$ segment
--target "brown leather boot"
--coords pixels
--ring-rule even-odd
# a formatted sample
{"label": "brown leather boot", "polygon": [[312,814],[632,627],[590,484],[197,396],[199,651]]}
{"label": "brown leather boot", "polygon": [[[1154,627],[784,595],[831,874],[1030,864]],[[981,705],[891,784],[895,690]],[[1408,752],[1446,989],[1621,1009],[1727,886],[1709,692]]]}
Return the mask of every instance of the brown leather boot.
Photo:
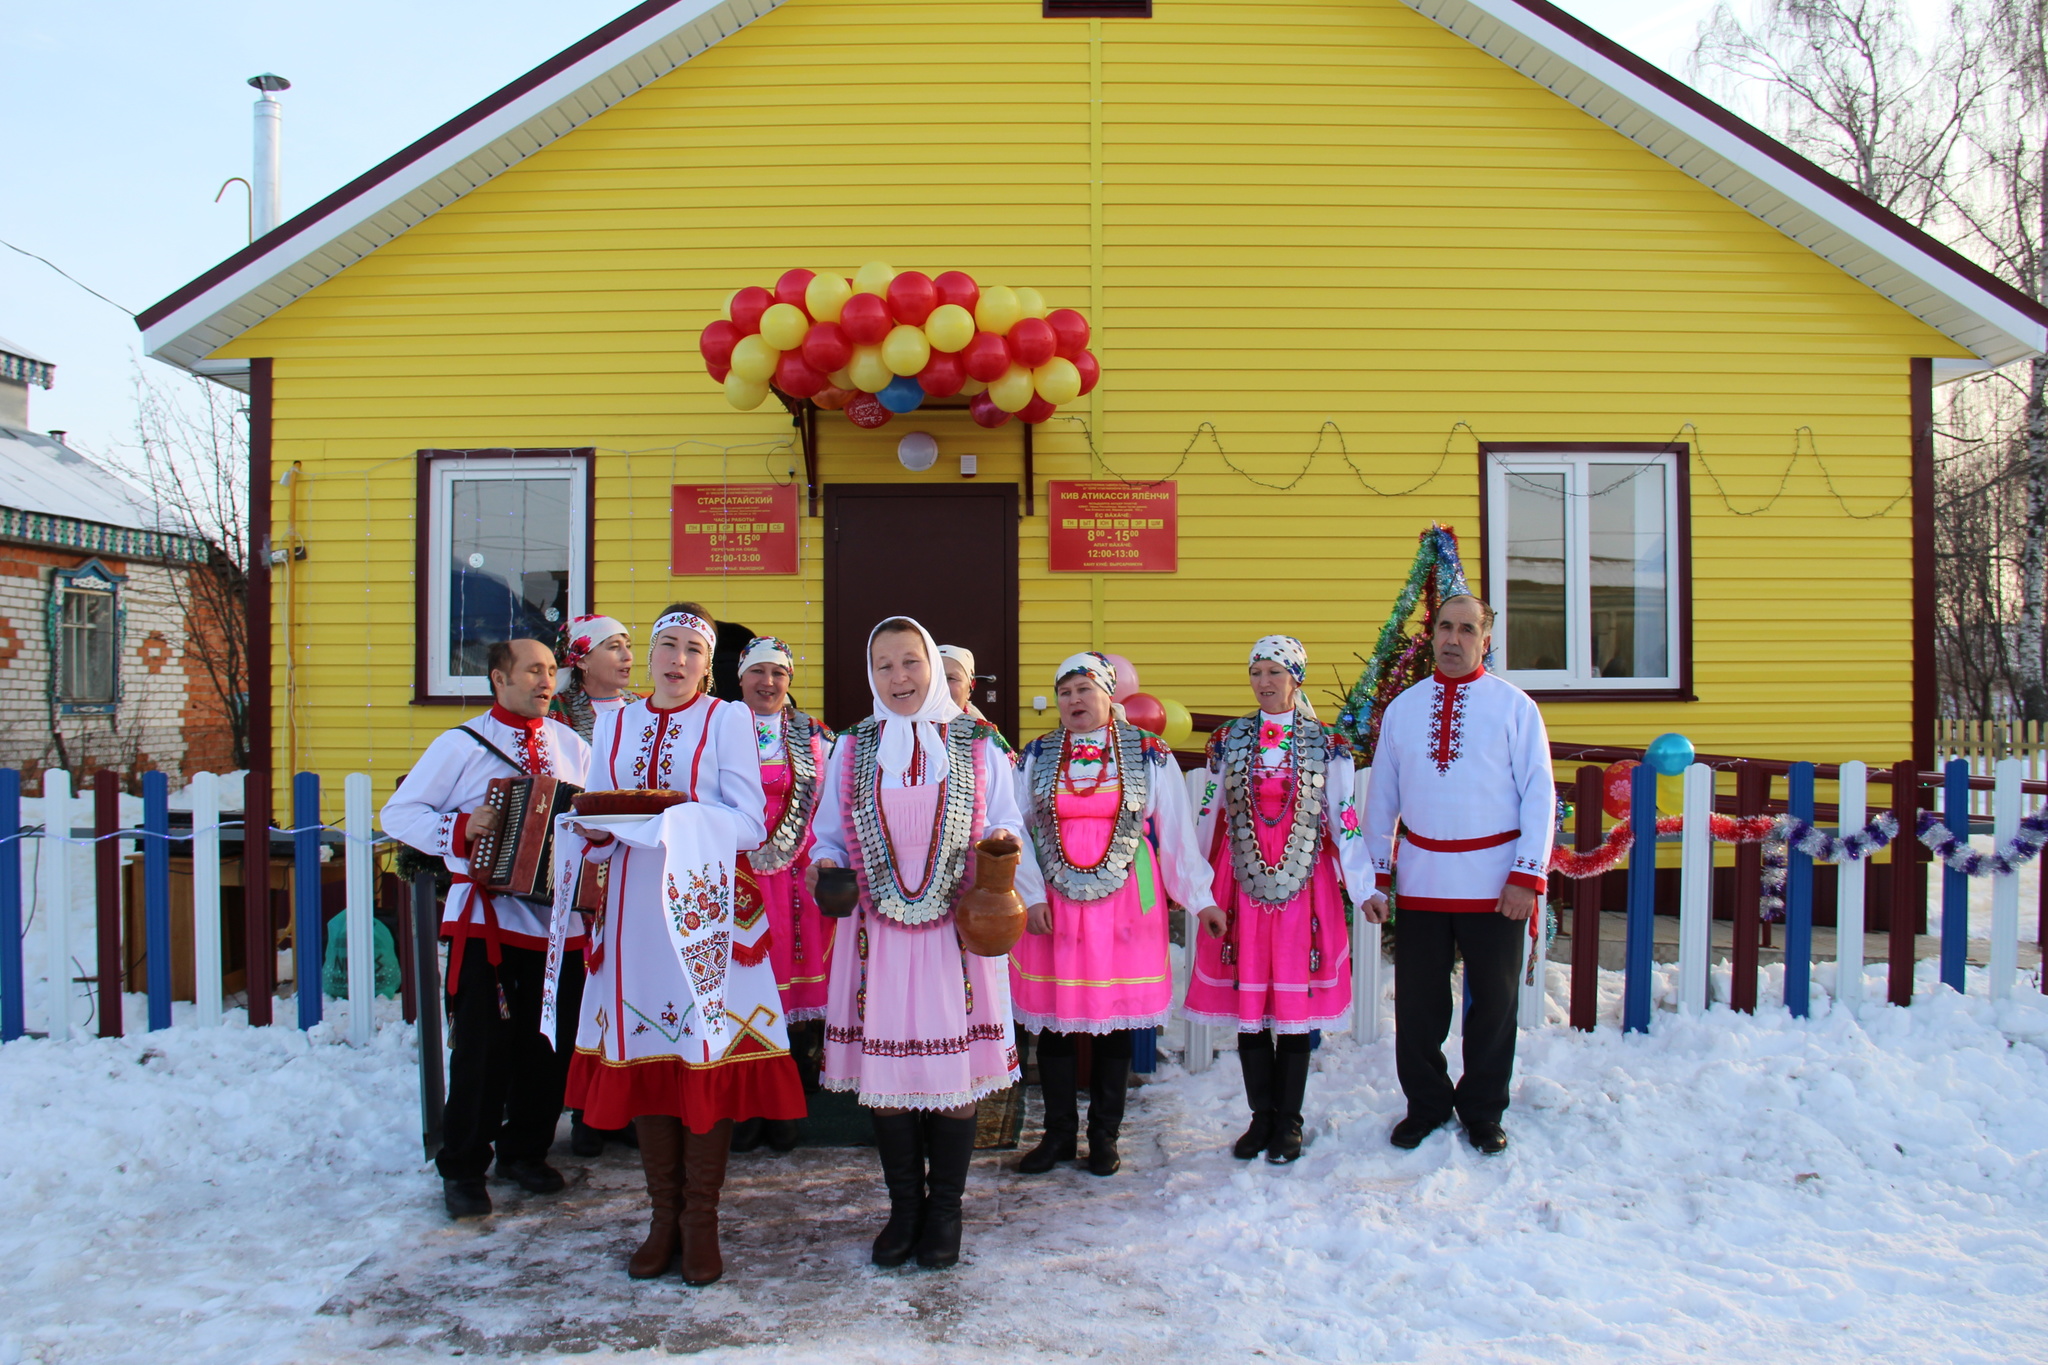
{"label": "brown leather boot", "polygon": [[720,1121],[708,1134],[683,1131],[683,1167],[684,1205],[681,1217],[683,1252],[683,1279],[691,1286],[709,1285],[721,1278],[723,1268],[718,1239],[718,1206],[729,1154],[733,1125],[730,1119]]}
{"label": "brown leather boot", "polygon": [[653,1279],[667,1273],[681,1244],[683,1129],[680,1119],[664,1115],[649,1115],[635,1120],[651,1208],[651,1221],[647,1238],[628,1261],[628,1275],[636,1279]]}

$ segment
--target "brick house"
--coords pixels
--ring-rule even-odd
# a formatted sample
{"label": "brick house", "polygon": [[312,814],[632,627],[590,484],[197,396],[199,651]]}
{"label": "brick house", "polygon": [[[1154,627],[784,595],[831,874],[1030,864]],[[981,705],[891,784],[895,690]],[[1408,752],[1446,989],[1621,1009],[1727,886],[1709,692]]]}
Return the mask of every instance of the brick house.
{"label": "brick house", "polygon": [[217,692],[188,647],[188,578],[213,552],[205,539],[163,532],[157,510],[139,490],[65,444],[61,432],[43,433],[28,429],[28,390],[52,385],[54,365],[24,348],[0,338],[0,765],[23,770],[33,792],[39,771],[59,765],[81,778],[103,767],[130,777],[155,768],[166,772],[177,786],[192,772],[232,768],[232,734]]}

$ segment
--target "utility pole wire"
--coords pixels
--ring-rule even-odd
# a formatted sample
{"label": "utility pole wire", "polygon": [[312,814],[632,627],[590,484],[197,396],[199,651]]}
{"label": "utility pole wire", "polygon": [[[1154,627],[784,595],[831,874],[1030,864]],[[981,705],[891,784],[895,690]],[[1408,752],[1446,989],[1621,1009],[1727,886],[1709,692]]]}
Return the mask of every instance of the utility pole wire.
{"label": "utility pole wire", "polygon": [[43,264],[70,282],[131,318],[135,316],[133,310],[128,309],[74,277],[53,262],[42,256],[0,239],[0,245]]}

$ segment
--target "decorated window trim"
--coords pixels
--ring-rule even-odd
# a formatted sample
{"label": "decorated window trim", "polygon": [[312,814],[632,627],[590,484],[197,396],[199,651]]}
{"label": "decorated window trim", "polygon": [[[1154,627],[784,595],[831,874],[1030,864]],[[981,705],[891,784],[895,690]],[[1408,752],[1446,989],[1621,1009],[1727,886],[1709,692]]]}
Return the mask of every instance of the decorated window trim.
{"label": "decorated window trim", "polygon": [[[1689,444],[1682,442],[1583,442],[1482,443],[1480,448],[1481,544],[1485,594],[1498,610],[1493,668],[1541,702],[1613,701],[1694,702]],[[1553,469],[1597,463],[1658,463],[1667,469],[1665,500],[1667,535],[1665,565],[1668,672],[1660,676],[1624,679],[1596,676],[1583,642],[1589,593],[1582,563],[1568,601],[1568,636],[1576,652],[1567,670],[1517,670],[1506,657],[1506,525],[1506,479],[1514,469]],[[1584,517],[1577,517],[1567,535],[1580,538],[1567,553],[1583,559]],[[1582,497],[1569,504],[1576,512]]]}
{"label": "decorated window trim", "polygon": [[445,650],[449,627],[450,595],[447,575],[432,568],[444,562],[452,529],[447,494],[453,482],[464,477],[524,477],[559,470],[570,484],[568,617],[587,613],[594,524],[593,468],[595,448],[550,448],[424,449],[418,451],[415,584],[423,608],[415,614],[415,668],[414,705],[475,705],[492,697],[488,678],[451,675]]}
{"label": "decorated window trim", "polygon": [[[125,610],[124,591],[128,576],[114,573],[96,558],[70,569],[53,569],[47,610],[47,629],[50,664],[49,692],[57,714],[71,716],[116,715],[122,701],[124,682],[121,658],[125,632]],[[111,607],[110,697],[105,701],[77,700],[66,696],[64,615],[67,598],[75,591],[105,593]]]}

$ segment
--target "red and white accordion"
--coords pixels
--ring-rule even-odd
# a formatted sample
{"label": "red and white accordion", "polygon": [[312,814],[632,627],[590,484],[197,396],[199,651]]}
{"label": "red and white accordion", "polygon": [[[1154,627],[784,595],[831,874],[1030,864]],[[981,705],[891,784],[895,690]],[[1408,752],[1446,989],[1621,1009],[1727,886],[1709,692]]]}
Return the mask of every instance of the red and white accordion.
{"label": "red and white accordion", "polygon": [[490,780],[484,805],[500,814],[499,828],[477,837],[470,856],[470,876],[483,890],[540,905],[552,905],[554,897],[553,841],[555,817],[570,813],[572,800],[582,788],[550,776],[524,776]]}

